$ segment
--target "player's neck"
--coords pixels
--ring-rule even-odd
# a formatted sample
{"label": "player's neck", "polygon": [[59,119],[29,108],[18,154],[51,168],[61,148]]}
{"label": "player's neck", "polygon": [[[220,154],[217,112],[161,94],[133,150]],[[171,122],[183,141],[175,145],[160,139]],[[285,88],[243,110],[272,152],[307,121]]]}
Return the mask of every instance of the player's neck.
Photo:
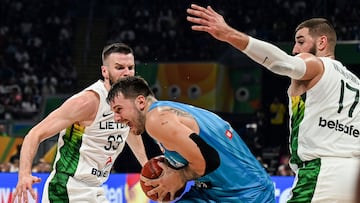
{"label": "player's neck", "polygon": [[157,99],[152,96],[148,96],[146,99],[146,104],[145,111],[147,112],[149,108],[153,103],[157,101]]}

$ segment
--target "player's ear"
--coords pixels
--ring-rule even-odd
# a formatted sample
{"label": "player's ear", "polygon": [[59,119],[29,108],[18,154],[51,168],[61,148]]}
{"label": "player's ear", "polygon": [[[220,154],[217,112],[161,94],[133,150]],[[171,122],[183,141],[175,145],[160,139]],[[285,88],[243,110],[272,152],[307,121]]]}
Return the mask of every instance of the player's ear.
{"label": "player's ear", "polygon": [[108,69],[107,68],[105,65],[102,65],[101,68],[101,72],[104,79],[109,79]]}
{"label": "player's ear", "polygon": [[328,43],[327,38],[326,36],[320,36],[319,38],[318,36],[317,43],[317,48],[322,51],[323,50],[324,50]]}
{"label": "player's ear", "polygon": [[140,110],[144,110],[146,103],[146,97],[142,96],[144,95],[139,95],[135,100],[135,104]]}

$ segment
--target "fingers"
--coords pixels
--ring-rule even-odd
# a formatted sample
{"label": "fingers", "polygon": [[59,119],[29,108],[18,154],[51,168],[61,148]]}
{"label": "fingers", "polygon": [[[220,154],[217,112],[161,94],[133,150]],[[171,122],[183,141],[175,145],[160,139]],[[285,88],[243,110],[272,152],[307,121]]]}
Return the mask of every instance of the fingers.
{"label": "fingers", "polygon": [[18,197],[18,201],[24,200],[24,202],[28,202],[28,189],[32,189],[31,185],[30,187],[29,187],[25,185],[21,188],[20,194],[19,194],[20,196]]}
{"label": "fingers", "polygon": [[12,203],[17,203],[28,202],[27,191],[25,190],[24,192],[23,190],[19,191],[20,190],[16,189],[12,197],[11,202]]}
{"label": "fingers", "polygon": [[28,195],[26,190],[24,193],[23,191],[23,196],[24,202],[27,202],[25,203],[30,202],[28,200]]}
{"label": "fingers", "polygon": [[192,4],[191,7],[186,10],[188,14],[198,17],[200,17],[205,19],[209,18],[208,17],[207,9],[203,7],[199,6],[195,4]]}
{"label": "fingers", "polygon": [[158,187],[154,188],[153,189],[148,191],[147,194],[149,196],[155,195],[155,193],[158,198],[157,199],[158,202],[162,202],[166,197],[166,199],[169,198],[165,196],[168,196],[166,195],[170,193],[170,201],[173,200],[174,200],[174,195],[169,192],[166,190],[161,189]]}
{"label": "fingers", "polygon": [[205,8],[200,6],[196,4],[191,4],[191,8],[198,10],[205,9]]}
{"label": "fingers", "polygon": [[146,183],[147,182],[151,180],[151,179],[144,177],[146,176],[140,175],[140,180]]}
{"label": "fingers", "polygon": [[34,189],[33,188],[29,188],[28,190],[19,191],[19,192],[16,190],[12,198],[12,199],[11,203],[16,203],[29,202],[28,191],[29,191],[32,197],[32,199],[36,200],[37,196],[37,195]]}
{"label": "fingers", "polygon": [[[163,193],[158,193],[158,199],[159,201],[163,201],[166,197],[168,193],[169,192],[161,192]],[[170,200],[173,200],[175,198],[171,197],[170,196]]]}
{"label": "fingers", "polygon": [[[163,171],[167,169],[168,167],[168,165],[164,162],[159,162],[157,163],[159,167],[160,166],[163,170]],[[163,174],[162,173],[162,175],[163,175]]]}
{"label": "fingers", "polygon": [[36,176],[33,180],[33,183],[40,183],[41,182],[41,178],[37,177]]}
{"label": "fingers", "polygon": [[213,11],[209,5],[207,9],[206,8],[199,6],[195,4],[193,4],[190,6],[192,7],[187,9],[187,13],[191,15],[192,16],[187,16],[187,21],[198,25],[195,25],[191,26],[191,29],[197,31],[208,31],[211,20],[215,18],[214,17],[216,14],[214,10]]}
{"label": "fingers", "polygon": [[141,175],[140,176],[140,180],[143,181],[145,186],[150,186],[157,187],[159,185],[158,180],[159,179],[150,179],[145,177]]}
{"label": "fingers", "polygon": [[34,200],[37,198],[37,194],[33,188],[32,189],[32,184],[41,182],[41,178],[32,176],[28,177],[30,178],[26,178],[18,184],[12,196],[12,200],[11,203],[15,203],[28,202],[29,200],[28,193],[28,191]]}
{"label": "fingers", "polygon": [[[30,193],[33,199],[36,199],[36,195],[37,197],[36,193],[33,188],[29,188]],[[26,194],[26,196],[27,196],[27,195]]]}

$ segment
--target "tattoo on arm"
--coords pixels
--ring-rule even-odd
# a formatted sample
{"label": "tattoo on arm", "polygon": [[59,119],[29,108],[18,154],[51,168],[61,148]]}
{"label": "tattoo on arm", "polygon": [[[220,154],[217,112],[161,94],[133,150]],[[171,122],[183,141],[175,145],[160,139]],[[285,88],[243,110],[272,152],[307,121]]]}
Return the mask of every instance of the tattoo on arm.
{"label": "tattoo on arm", "polygon": [[175,113],[177,116],[192,118],[193,118],[190,114],[184,111],[181,111],[181,110],[170,107],[166,107],[168,108],[164,108],[163,111],[167,111]]}

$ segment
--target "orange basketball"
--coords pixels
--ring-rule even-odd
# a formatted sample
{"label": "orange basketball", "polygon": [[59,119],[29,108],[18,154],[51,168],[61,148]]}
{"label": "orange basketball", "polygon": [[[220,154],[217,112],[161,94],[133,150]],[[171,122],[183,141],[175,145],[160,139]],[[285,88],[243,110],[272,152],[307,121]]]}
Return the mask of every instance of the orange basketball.
{"label": "orange basketball", "polygon": [[[143,167],[141,171],[141,175],[146,178],[151,179],[155,179],[159,177],[163,174],[163,170],[158,164],[158,162],[162,162],[167,163],[164,156],[158,156],[150,159]],[[140,180],[140,184],[142,189],[146,196],[152,200],[157,201],[158,199],[158,195],[156,194],[150,196],[146,194],[148,191],[153,189],[155,187],[151,186],[145,186],[144,181]],[[185,189],[185,186],[184,186],[176,192],[175,197],[175,198],[181,196]],[[170,193],[168,193],[163,200],[164,201],[170,201]]]}

